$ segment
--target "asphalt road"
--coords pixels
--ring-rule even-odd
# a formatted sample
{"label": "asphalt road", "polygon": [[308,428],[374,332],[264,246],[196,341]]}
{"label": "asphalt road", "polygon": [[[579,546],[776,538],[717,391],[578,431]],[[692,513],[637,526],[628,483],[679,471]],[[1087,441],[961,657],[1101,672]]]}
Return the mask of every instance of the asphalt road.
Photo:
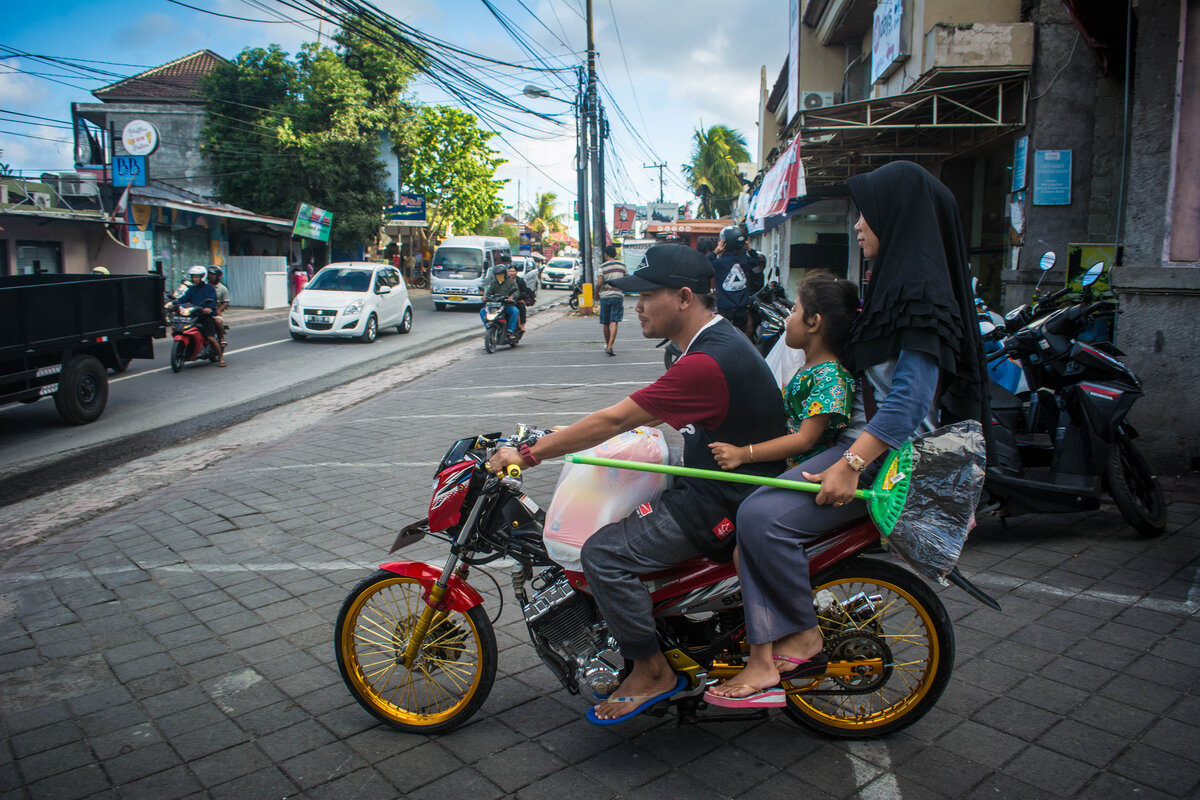
{"label": "asphalt road", "polygon": [[[428,294],[413,297],[414,321],[412,332],[402,335],[389,328],[370,346],[354,340],[312,340],[297,343],[290,338],[283,312],[276,317],[235,325],[229,336],[228,369],[220,369],[207,362],[191,362],[177,375],[168,367],[169,339],[155,341],[155,360],[134,360],[126,373],[110,376],[110,400],[102,417],[90,425],[74,426],[64,423],[50,400],[0,407],[0,506],[91,477],[129,460],[234,424],[268,409],[318,393],[482,331],[476,309],[435,311]],[[539,293],[538,309],[567,298],[567,292],[547,290]]]}

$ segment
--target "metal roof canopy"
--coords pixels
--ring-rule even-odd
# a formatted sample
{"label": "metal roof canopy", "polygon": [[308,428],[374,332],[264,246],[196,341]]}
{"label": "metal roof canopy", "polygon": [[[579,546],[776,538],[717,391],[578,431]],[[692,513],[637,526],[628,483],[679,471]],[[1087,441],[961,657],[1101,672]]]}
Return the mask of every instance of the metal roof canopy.
{"label": "metal roof canopy", "polygon": [[801,157],[808,186],[842,183],[852,176],[900,158],[912,160],[929,168],[1001,137],[1026,125],[1028,78],[1026,72],[955,85],[924,89],[898,95],[840,104],[800,114]]}

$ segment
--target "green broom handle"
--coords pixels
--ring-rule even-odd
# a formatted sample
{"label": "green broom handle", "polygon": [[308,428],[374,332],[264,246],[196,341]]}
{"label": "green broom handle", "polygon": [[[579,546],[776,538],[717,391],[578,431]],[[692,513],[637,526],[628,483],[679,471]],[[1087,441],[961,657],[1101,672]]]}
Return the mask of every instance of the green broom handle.
{"label": "green broom handle", "polygon": [[[597,466],[619,468],[681,476],[767,486],[817,493],[822,489],[821,484],[815,483],[759,476],[734,472],[708,470],[670,465],[666,465],[595,457],[576,454],[567,454],[564,458],[567,462]],[[857,489],[854,494],[855,498],[870,499],[876,494],[872,489]]]}

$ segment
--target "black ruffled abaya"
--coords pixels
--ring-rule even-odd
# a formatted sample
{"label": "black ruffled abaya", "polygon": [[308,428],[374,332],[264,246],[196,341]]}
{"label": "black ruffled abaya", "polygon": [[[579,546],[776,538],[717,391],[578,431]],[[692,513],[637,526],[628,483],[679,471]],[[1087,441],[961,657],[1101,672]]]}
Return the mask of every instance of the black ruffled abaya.
{"label": "black ruffled abaya", "polygon": [[975,313],[965,239],[956,202],[950,191],[921,166],[902,160],[849,179],[850,193],[866,221],[879,240],[879,250],[871,265],[871,278],[863,297],[863,309],[850,334],[849,363],[856,373],[897,356],[903,350],[924,352],[936,358],[942,375],[942,407],[957,419],[987,419],[986,380],[982,350]]}

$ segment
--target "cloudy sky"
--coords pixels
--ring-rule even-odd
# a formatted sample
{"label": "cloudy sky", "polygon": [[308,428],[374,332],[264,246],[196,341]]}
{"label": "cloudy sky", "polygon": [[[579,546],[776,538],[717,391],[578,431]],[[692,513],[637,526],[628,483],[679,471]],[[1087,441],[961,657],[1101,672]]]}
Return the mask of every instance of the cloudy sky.
{"label": "cloudy sky", "polygon": [[[700,125],[725,124],[745,132],[754,158],[761,67],[773,82],[786,56],[787,0],[693,0],[685,4],[660,0],[593,0],[596,44],[612,133],[608,153],[608,202],[644,202],[658,200],[658,172],[643,165],[666,162],[666,201],[690,201],[679,168],[689,157],[692,132]],[[89,92],[113,80],[85,80],[11,52],[93,60],[97,67],[129,75],[206,47],[229,59],[246,47],[279,43],[290,53],[317,37],[316,22],[247,22],[206,14],[169,1],[61,0],[34,2],[6,2],[6,23],[0,38],[0,110],[0,162],[30,174],[71,168],[70,102],[94,102]],[[467,50],[518,63],[531,61],[480,0],[374,0],[382,10],[431,35]],[[507,132],[493,143],[509,161],[498,175],[511,181],[502,196],[509,206],[529,199],[535,191],[555,191],[565,212],[575,192],[573,128],[568,114],[560,134],[534,138]],[[545,62],[556,66],[582,64],[586,47],[584,0],[492,0],[492,4],[541,49]],[[272,0],[185,0],[189,5],[252,20],[277,19],[280,13],[299,20],[303,15]],[[523,85],[539,82],[539,75],[530,73],[489,78],[495,88],[517,98]],[[412,89],[422,102],[447,102],[447,97],[433,84],[419,80]],[[567,108],[553,100],[522,100],[547,113]],[[570,100],[569,91],[545,80],[546,89]],[[50,118],[59,122],[38,120],[11,112]]]}

